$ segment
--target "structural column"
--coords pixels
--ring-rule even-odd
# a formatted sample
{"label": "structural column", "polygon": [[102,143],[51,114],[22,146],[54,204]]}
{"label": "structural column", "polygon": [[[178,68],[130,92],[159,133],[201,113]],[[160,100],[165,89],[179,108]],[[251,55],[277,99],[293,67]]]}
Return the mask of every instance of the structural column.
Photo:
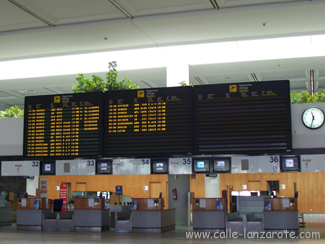
{"label": "structural column", "polygon": [[166,71],[167,82],[166,86],[169,87],[173,87],[180,86],[179,82],[180,84],[183,80],[186,84],[189,84],[189,64],[183,61],[178,60],[176,59],[175,61],[171,61],[167,66]]}

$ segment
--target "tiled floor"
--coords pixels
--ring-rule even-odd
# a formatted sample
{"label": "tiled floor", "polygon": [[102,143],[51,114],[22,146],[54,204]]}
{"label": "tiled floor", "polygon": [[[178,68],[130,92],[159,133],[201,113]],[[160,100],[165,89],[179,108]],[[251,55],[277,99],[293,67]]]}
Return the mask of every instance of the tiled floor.
{"label": "tiled floor", "polygon": [[312,215],[305,218],[306,228],[299,230],[306,232],[316,231],[320,232],[320,239],[289,239],[291,238],[283,239],[274,238],[272,239],[248,239],[242,237],[238,239],[223,239],[207,238],[203,239],[187,238],[186,233],[187,231],[191,231],[191,227],[185,226],[177,226],[176,230],[160,234],[125,233],[115,233],[113,228],[112,230],[100,233],[74,232],[35,231],[26,231],[16,230],[16,226],[14,223],[12,226],[0,227],[0,244],[13,244],[17,243],[22,244],[34,244],[43,243],[50,244],[54,243],[65,244],[100,243],[139,244],[146,244],[165,243],[171,244],[175,243],[182,244],[198,244],[202,243],[206,244],[211,243],[229,244],[236,243],[287,243],[325,243],[325,215]]}

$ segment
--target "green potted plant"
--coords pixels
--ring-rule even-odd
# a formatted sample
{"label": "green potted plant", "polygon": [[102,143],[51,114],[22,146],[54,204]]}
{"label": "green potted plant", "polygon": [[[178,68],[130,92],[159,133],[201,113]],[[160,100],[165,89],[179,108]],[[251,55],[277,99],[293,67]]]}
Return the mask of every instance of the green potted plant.
{"label": "green potted plant", "polygon": [[79,93],[105,91],[121,90],[136,89],[140,87],[135,83],[131,83],[132,80],[128,78],[125,78],[120,81],[117,80],[118,76],[118,72],[116,69],[117,65],[115,60],[111,62],[110,61],[108,66],[109,70],[106,74],[106,84],[104,81],[100,76],[92,75],[92,78],[88,77],[86,77],[81,73],[77,73],[78,77],[75,79],[79,82],[76,84],[72,85],[72,89],[74,93]]}
{"label": "green potted plant", "polygon": [[13,106],[9,108],[4,111],[0,111],[0,118],[12,118],[23,117],[24,115],[24,110],[20,109],[16,104],[15,106]]}

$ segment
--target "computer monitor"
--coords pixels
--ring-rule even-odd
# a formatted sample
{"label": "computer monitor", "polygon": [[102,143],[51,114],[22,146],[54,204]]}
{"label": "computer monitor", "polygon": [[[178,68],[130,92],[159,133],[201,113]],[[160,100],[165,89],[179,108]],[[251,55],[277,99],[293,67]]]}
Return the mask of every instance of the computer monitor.
{"label": "computer monitor", "polygon": [[168,174],[168,159],[151,159],[151,173],[154,174]]}
{"label": "computer monitor", "polygon": [[54,160],[52,161],[40,161],[40,175],[55,175],[55,162]]}
{"label": "computer monitor", "polygon": [[114,160],[110,159],[99,159],[97,160],[96,161],[96,174],[112,174],[112,161]]}
{"label": "computer monitor", "polygon": [[193,173],[202,173],[207,174],[205,173],[210,173],[210,158],[194,158],[192,159],[193,169]]}
{"label": "computer monitor", "polygon": [[287,172],[294,171],[292,172],[300,171],[300,157],[298,156],[284,156],[280,158],[280,167],[282,172]]}
{"label": "computer monitor", "polygon": [[220,158],[212,158],[213,168],[213,172],[216,173],[230,173],[231,169],[231,158],[229,157],[222,157]]}

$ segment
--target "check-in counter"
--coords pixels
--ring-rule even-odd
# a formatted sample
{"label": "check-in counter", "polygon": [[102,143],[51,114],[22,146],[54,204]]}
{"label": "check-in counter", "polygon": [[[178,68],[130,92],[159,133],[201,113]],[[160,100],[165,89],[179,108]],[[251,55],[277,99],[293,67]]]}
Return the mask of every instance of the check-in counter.
{"label": "check-in counter", "polygon": [[267,230],[280,230],[278,231],[286,230],[290,230],[297,231],[299,228],[299,215],[297,207],[297,198],[291,198],[285,197],[287,198],[264,198],[264,229]]}
{"label": "check-in counter", "polygon": [[164,199],[158,198],[133,198],[132,201],[138,203],[138,207],[137,210],[133,210],[131,214],[132,228],[132,232],[156,233],[160,233],[175,229],[175,209],[164,209]]}
{"label": "check-in counter", "polygon": [[193,229],[199,230],[203,230],[224,231],[226,228],[226,220],[227,212],[225,199],[219,198],[194,198],[192,201],[192,207],[193,225]]}
{"label": "check-in counter", "polygon": [[109,230],[111,217],[110,214],[110,209],[105,209],[105,205],[104,198],[74,198],[74,227],[75,231],[101,232],[107,230]]}
{"label": "check-in counter", "polygon": [[46,209],[46,198],[19,198],[18,197],[17,202],[16,221],[17,229],[38,230],[42,230],[42,225],[43,213],[50,213],[51,211],[50,209]]}
{"label": "check-in counter", "polygon": [[110,226],[111,228],[115,228],[115,215],[118,211],[119,213],[122,212],[129,212],[131,210],[131,206],[129,205],[109,205],[109,207],[111,215],[111,219]]}
{"label": "check-in counter", "polygon": [[12,224],[12,208],[10,207],[0,207],[0,226],[8,226]]}

